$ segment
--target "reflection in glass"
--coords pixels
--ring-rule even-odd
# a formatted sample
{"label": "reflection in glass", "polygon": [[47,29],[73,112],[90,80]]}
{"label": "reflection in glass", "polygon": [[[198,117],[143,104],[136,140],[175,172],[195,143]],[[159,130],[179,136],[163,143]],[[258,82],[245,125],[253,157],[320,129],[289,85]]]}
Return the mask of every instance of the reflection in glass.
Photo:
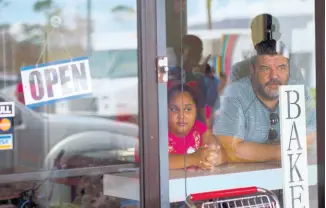
{"label": "reflection in glass", "polygon": [[[269,1],[196,1],[188,0],[186,12],[176,14],[167,10],[167,46],[174,49],[179,65],[171,67],[172,74],[169,80],[170,88],[179,82],[191,87],[195,91],[199,109],[198,118],[209,130],[215,136],[220,147],[221,158],[227,158],[225,164],[217,166],[213,172],[204,171],[201,167],[174,170],[170,170],[173,180],[177,177],[186,179],[185,195],[196,192],[207,191],[252,185],[264,185],[266,189],[276,189],[275,184],[280,184],[282,174],[280,170],[280,122],[271,115],[279,115],[278,96],[278,85],[283,84],[300,84],[305,86],[306,94],[306,116],[307,142],[313,141],[308,152],[309,174],[316,178],[316,139],[315,80],[314,1],[304,1],[273,2],[271,6]],[[311,206],[315,206],[316,184],[310,183]],[[188,137],[184,136],[180,141],[184,146],[189,145]],[[184,164],[188,163],[191,152],[184,155]],[[275,191],[282,202],[282,191]],[[169,19],[174,15],[178,17],[178,21]],[[267,173],[273,176],[266,182]],[[186,112],[179,118],[186,118]],[[224,176],[228,173],[228,181]],[[268,55],[273,58],[268,61]],[[270,148],[270,152],[263,148]],[[210,180],[202,176],[209,176]],[[187,29],[182,28],[187,24]],[[183,104],[188,100],[184,99]]]}
{"label": "reflection in glass", "polygon": [[[127,199],[140,200],[136,197],[129,197],[119,189],[130,184],[120,184],[120,188],[111,189],[110,185],[113,180],[104,181],[104,175],[113,178],[117,177],[127,170],[137,175],[139,170],[134,165],[134,157],[138,134],[138,128],[135,124],[138,116],[138,91],[137,36],[136,1],[120,2],[114,1],[110,2],[85,0],[79,1],[45,0],[15,2],[0,1],[1,16],[0,35],[0,69],[1,75],[0,98],[4,101],[14,101],[16,109],[16,115],[12,124],[13,132],[0,131],[1,136],[12,133],[14,146],[13,150],[0,150],[1,161],[0,180],[0,195],[0,203],[20,206],[34,203],[54,207],[120,207]],[[42,92],[55,98],[61,93],[61,89],[69,90],[84,87],[92,87],[91,95],[76,96],[31,106],[26,101],[27,93],[34,93],[37,97]],[[50,63],[52,71],[43,82],[48,83],[41,87],[37,85],[28,89],[24,83],[25,78],[20,69],[31,66],[36,71]],[[88,57],[91,80],[87,82],[86,76],[74,76],[82,73],[87,67],[71,67],[71,63],[80,57]],[[138,188],[129,188],[130,193],[138,193]],[[24,190],[28,190],[23,197],[19,196]],[[34,196],[29,195],[31,190],[35,191]],[[35,83],[33,78],[27,82]],[[120,33],[127,34],[123,38]],[[42,72],[47,73],[47,67]],[[133,205],[139,204],[134,200]],[[129,18],[116,18],[125,16]],[[71,74],[73,69],[76,74]]]}

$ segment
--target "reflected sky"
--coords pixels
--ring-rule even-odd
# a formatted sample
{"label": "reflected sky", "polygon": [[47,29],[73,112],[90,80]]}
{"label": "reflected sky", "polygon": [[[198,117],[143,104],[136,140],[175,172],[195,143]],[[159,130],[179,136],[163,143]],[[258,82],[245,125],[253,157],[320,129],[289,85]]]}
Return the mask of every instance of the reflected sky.
{"label": "reflected sky", "polygon": [[[95,28],[95,32],[101,32],[105,29],[105,32],[111,31],[124,30],[136,30],[136,15],[131,15],[132,18],[128,18],[121,21],[117,21],[116,14],[111,13],[111,9],[118,5],[126,5],[135,9],[136,9],[136,0],[92,0],[92,19],[94,19]],[[1,9],[0,14],[1,24],[7,23],[12,24],[22,23],[26,22],[31,23],[45,23],[45,18],[43,14],[34,12],[33,9],[33,1],[29,0],[30,1],[12,1],[9,6]],[[76,13],[82,17],[86,18],[87,14],[87,0],[70,1],[62,0],[56,0],[55,2],[63,9],[64,21],[69,25],[72,18]]]}
{"label": "reflected sky", "polygon": [[[274,0],[272,4],[268,4],[269,0],[212,0],[212,17],[217,20],[231,16],[252,16],[267,9],[279,8],[273,14],[276,12],[290,12],[287,7],[295,4],[297,7],[294,11],[307,13],[311,8],[307,8],[306,5],[313,7],[312,0],[307,0],[303,1],[299,0],[287,0],[286,2],[278,0]],[[92,19],[94,19],[95,28],[95,32],[109,32],[136,31],[136,14],[128,14],[124,13],[124,20],[119,19],[118,14],[111,13],[111,9],[118,5],[124,5],[136,9],[136,0],[91,0],[92,4]],[[45,20],[44,15],[33,11],[31,0],[27,1],[12,1],[8,7],[0,9],[0,23],[8,23],[15,24],[24,22],[37,23],[44,22]],[[73,24],[68,22],[76,13],[85,18],[87,14],[87,0],[58,0],[54,1],[64,10],[65,19],[67,24]],[[188,12],[188,25],[196,24],[207,21],[206,0],[188,0],[187,6]],[[299,7],[301,5],[307,11],[302,11]],[[235,3],[242,6],[234,6]],[[244,6],[251,9],[243,9]]]}

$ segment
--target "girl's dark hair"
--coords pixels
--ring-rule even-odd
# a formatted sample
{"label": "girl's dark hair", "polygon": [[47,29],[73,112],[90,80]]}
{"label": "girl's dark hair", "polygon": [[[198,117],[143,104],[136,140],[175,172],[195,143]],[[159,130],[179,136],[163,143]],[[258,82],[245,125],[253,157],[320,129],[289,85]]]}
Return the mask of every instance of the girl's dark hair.
{"label": "girl's dark hair", "polygon": [[188,92],[190,94],[194,101],[196,105],[197,106],[198,106],[197,97],[195,92],[189,85],[183,84],[176,84],[175,86],[171,87],[168,91],[168,100],[172,99],[177,93],[181,93]]}

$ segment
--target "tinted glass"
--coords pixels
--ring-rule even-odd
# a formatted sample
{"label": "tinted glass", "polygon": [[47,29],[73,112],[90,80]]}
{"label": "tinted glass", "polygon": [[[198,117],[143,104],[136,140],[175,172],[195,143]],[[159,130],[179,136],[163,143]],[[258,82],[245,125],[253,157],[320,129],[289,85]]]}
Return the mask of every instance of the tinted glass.
{"label": "tinted glass", "polygon": [[[308,146],[309,194],[311,207],[317,207],[316,124],[315,95],[316,84],[315,51],[315,42],[314,1],[269,1],[265,0],[251,1],[246,0],[220,1],[201,1],[189,0],[186,4],[181,0],[167,6],[167,43],[169,60],[176,60],[170,62],[169,99],[169,125],[170,183],[171,201],[176,202],[193,193],[244,187],[253,185],[269,190],[273,190],[281,204],[283,203],[281,157],[281,125],[279,99],[279,85],[300,85],[304,87],[305,97],[306,126],[300,125],[299,129],[306,129],[305,141]],[[178,188],[177,184],[185,181],[185,188]]]}

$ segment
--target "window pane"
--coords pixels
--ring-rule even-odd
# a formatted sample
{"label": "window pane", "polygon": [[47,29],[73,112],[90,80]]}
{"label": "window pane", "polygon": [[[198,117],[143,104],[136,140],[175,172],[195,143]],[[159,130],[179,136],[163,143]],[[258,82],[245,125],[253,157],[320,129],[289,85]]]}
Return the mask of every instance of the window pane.
{"label": "window pane", "polygon": [[[193,193],[251,186],[256,186],[273,191],[282,203],[283,199],[282,184],[283,172],[281,168],[281,137],[279,97],[279,85],[304,85],[306,126],[301,125],[299,130],[305,129],[302,142],[307,142],[308,148],[309,192],[311,208],[317,206],[316,125],[315,94],[316,83],[315,76],[315,42],[314,1],[270,1],[266,0],[252,1],[244,0],[222,1],[203,1],[188,0],[186,5],[181,0],[167,8],[167,43],[169,60],[177,60],[170,63],[169,98],[169,123],[170,183],[171,201],[176,202]],[[186,180],[185,187],[177,189],[177,183]],[[216,148],[204,148],[211,145]]]}
{"label": "window pane", "polygon": [[[5,188],[0,191],[0,203],[21,203],[25,201],[6,199],[19,198],[19,194],[35,185],[35,203],[53,207],[73,206],[80,207],[124,207],[128,204],[138,206],[139,196],[139,181],[135,180],[133,184],[124,184],[119,182],[120,176],[126,172],[140,173],[135,164],[135,148],[138,142],[138,94],[137,29],[136,1],[94,1],[90,0],[66,1],[59,0],[51,1],[33,1],[0,1],[1,16],[0,39],[0,70],[1,74],[0,89],[2,102],[14,102],[15,110],[15,118],[0,118],[1,135],[0,154],[2,159],[0,163],[0,186]],[[122,194],[127,187],[130,194]],[[1,108],[2,114],[9,109]]]}

